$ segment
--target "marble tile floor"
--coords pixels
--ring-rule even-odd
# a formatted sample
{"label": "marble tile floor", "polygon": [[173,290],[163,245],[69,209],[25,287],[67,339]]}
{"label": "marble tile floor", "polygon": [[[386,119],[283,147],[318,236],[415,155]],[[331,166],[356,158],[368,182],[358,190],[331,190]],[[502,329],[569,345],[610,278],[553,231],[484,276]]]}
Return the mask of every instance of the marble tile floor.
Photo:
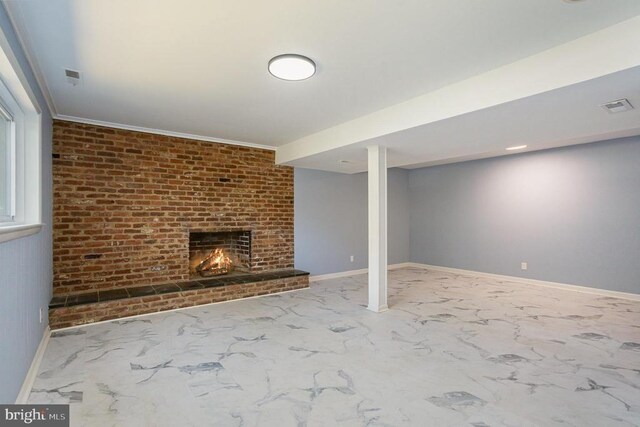
{"label": "marble tile floor", "polygon": [[308,290],[174,311],[53,332],[29,399],[30,403],[70,403],[72,425],[85,426],[550,426],[609,426],[640,425],[640,302],[421,269],[407,268],[390,272],[390,310],[379,315],[366,310],[366,274],[315,283]]}

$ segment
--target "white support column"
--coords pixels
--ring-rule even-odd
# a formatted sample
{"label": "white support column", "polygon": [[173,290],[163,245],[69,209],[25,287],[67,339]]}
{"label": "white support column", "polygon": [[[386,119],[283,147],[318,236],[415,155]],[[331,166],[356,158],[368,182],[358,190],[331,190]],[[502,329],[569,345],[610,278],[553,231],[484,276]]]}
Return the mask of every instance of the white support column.
{"label": "white support column", "polygon": [[369,253],[368,268],[369,294],[368,309],[375,312],[387,311],[387,187],[387,152],[385,147],[375,146],[369,146],[368,151],[368,249]]}

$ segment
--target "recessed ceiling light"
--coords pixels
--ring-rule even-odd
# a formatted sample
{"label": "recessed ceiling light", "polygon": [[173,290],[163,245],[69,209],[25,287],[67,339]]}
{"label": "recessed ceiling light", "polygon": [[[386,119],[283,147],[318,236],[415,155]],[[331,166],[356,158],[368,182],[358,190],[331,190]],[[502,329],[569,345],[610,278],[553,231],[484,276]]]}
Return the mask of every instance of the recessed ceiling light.
{"label": "recessed ceiling light", "polygon": [[528,147],[526,146],[528,145],[521,145],[517,146],[507,147],[506,150],[510,151],[523,149]]}
{"label": "recessed ceiling light", "polygon": [[270,60],[268,66],[269,72],[274,76],[280,79],[292,81],[304,80],[314,75],[316,70],[316,65],[310,58],[296,54],[283,54],[275,57]]}

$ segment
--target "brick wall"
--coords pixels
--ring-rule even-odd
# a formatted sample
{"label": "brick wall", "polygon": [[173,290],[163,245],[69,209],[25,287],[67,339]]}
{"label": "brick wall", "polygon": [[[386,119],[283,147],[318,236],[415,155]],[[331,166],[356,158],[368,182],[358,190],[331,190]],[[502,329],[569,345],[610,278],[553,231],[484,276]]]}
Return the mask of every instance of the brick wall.
{"label": "brick wall", "polygon": [[54,294],[60,294],[185,280],[189,278],[188,251],[190,231],[218,231],[252,229],[252,258],[253,272],[293,267],[293,171],[290,167],[274,165],[274,151],[198,141],[55,120],[53,129],[54,223]]}

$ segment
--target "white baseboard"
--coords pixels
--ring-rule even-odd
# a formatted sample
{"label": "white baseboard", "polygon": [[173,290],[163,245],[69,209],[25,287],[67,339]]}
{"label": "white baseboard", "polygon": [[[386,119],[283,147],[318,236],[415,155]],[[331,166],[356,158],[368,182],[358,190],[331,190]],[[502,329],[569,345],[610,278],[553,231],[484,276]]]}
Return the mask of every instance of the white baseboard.
{"label": "white baseboard", "polygon": [[[314,282],[344,277],[356,275],[367,274],[369,269],[365,268],[363,269],[353,270],[326,274],[310,276],[309,279],[310,282]],[[393,270],[407,267],[412,266],[413,263],[406,262],[400,263],[388,265],[388,270]]]}
{"label": "white baseboard", "polygon": [[47,326],[44,331],[43,336],[34,356],[31,364],[23,383],[20,391],[16,399],[16,404],[26,404],[34,383],[50,337],[51,333],[49,326]]}
{"label": "white baseboard", "polygon": [[489,278],[522,284],[539,286],[557,289],[566,290],[597,295],[624,299],[636,301],[640,301],[640,294],[626,293],[628,292],[613,291],[576,285],[545,281],[514,276],[510,276],[474,271],[447,267],[430,265],[418,263],[404,263],[406,266],[446,272],[463,275]]}
{"label": "white baseboard", "polygon": [[403,268],[410,267],[414,264],[410,262],[404,262],[402,263],[392,264],[388,266],[388,270],[394,270]]}
{"label": "white baseboard", "polygon": [[313,275],[309,276],[309,283],[314,282],[339,278],[356,275],[360,275],[365,274],[369,271],[366,267],[365,269],[353,270],[341,272],[332,273],[319,275]]}

